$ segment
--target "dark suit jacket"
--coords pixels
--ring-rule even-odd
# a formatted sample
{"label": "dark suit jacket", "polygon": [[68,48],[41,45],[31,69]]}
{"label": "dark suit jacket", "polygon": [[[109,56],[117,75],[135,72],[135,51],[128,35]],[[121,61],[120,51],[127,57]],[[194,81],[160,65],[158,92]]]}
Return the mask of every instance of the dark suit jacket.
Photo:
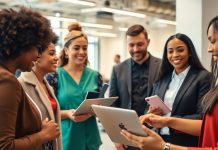
{"label": "dark suit jacket", "polygon": [[[190,69],[179,90],[175,98],[171,114],[171,116],[184,118],[195,119],[202,119],[201,111],[201,107],[200,105],[203,95],[209,90],[211,83],[211,73],[205,70],[202,70],[191,68]],[[198,142],[198,141],[197,137],[191,136],[172,129],[170,129],[170,141],[167,141],[175,144],[187,146],[197,146]],[[163,101],[166,92],[171,81],[172,73],[169,73],[157,82],[154,86],[152,95],[158,95]]]}
{"label": "dark suit jacket", "polygon": [[[131,64],[131,57],[120,64],[117,65],[113,67],[113,69],[110,81],[109,96],[117,96],[120,98],[119,99],[115,101],[114,106],[128,109],[131,109],[132,97],[132,80],[131,71],[132,73]],[[150,95],[152,91],[153,83],[157,80],[159,73],[159,69],[161,62],[161,60],[157,58],[150,55],[149,64],[149,70],[148,87],[147,91],[147,95]]]}
{"label": "dark suit jacket", "polygon": [[41,130],[41,120],[40,115],[37,109],[34,105],[31,100],[29,100],[22,87],[14,75],[5,69],[0,66],[0,149],[9,150],[41,150],[43,149],[42,145],[41,140],[37,134],[34,134]]}

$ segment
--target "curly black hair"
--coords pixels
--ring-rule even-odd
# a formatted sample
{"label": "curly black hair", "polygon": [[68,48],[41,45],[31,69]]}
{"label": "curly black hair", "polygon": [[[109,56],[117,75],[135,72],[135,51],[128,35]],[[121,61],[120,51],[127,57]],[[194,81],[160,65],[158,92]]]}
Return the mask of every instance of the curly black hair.
{"label": "curly black hair", "polygon": [[52,41],[53,40],[55,35],[51,28],[50,21],[44,17],[39,13],[33,10],[23,7],[21,7],[18,11],[11,9],[4,9],[0,11],[0,61],[4,61],[17,58],[22,53],[30,50],[35,47],[38,48],[39,52],[43,52],[46,48]]}

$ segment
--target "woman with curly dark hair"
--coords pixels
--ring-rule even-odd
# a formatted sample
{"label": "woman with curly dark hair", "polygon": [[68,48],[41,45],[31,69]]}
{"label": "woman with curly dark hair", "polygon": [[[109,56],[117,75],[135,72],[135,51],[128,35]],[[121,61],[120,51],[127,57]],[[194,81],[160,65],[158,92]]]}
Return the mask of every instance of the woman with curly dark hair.
{"label": "woman with curly dark hair", "polygon": [[40,150],[44,149],[42,145],[48,141],[56,139],[60,134],[60,130],[57,124],[47,119],[42,122],[41,117],[42,116],[40,110],[34,101],[33,102],[24,91],[17,79],[14,75],[16,70],[19,69],[23,71],[30,71],[33,65],[33,61],[35,61],[40,53],[47,48],[54,36],[50,26],[50,22],[39,13],[23,7],[18,11],[11,9],[4,9],[0,11],[0,82],[0,150]]}

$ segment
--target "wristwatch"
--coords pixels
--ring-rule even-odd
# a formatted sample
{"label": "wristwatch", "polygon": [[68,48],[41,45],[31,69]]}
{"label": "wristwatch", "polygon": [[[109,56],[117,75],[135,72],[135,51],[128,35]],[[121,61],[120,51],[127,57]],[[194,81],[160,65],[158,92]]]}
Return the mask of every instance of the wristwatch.
{"label": "wristwatch", "polygon": [[170,150],[170,143],[165,143],[163,150]]}

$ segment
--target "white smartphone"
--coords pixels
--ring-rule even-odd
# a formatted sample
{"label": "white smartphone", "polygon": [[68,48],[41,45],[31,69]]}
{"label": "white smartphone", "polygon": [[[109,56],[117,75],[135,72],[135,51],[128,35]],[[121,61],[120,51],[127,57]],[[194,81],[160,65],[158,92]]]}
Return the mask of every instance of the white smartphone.
{"label": "white smartphone", "polygon": [[172,111],[171,110],[164,102],[163,102],[159,96],[155,95],[154,96],[146,97],[145,100],[148,104],[149,102],[149,105],[155,107],[160,107],[158,108],[162,109],[163,113],[166,114]]}

